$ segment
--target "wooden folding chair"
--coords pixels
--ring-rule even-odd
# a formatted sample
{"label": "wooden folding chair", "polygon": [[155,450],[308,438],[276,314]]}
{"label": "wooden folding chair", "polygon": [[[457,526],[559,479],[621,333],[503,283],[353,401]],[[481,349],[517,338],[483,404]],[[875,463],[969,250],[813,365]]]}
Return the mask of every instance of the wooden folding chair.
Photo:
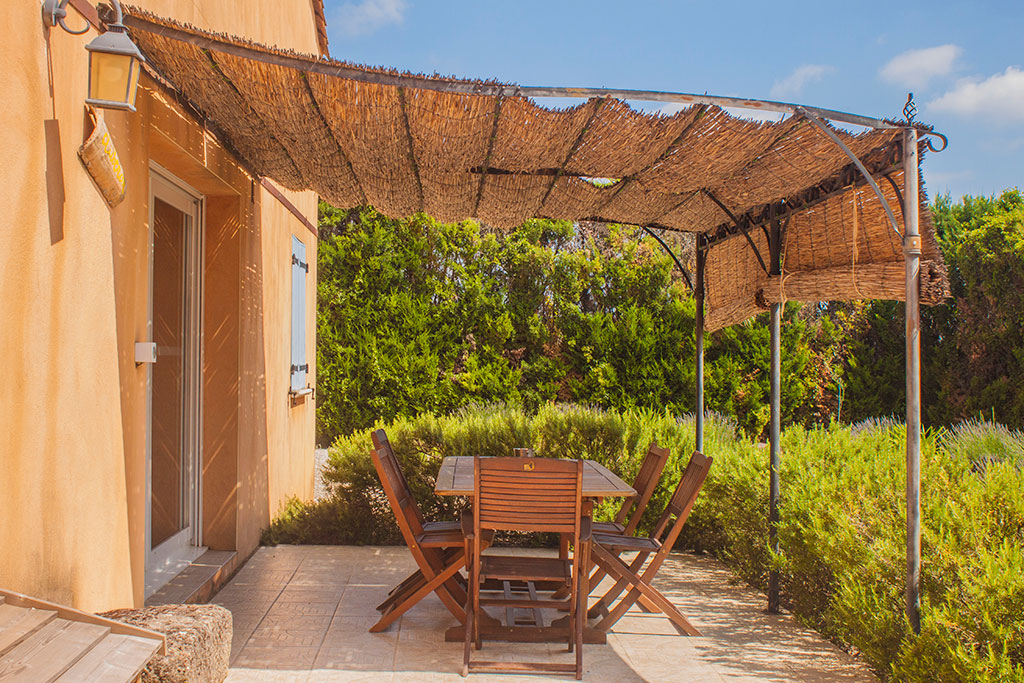
{"label": "wooden folding chair", "polygon": [[460,622],[465,620],[464,604],[466,599],[464,587],[458,581],[459,571],[465,564],[464,540],[460,524],[456,522],[426,522],[415,500],[384,431],[377,430],[371,434],[375,448],[371,452],[371,457],[403,537],[419,568],[393,589],[377,609],[382,612],[381,618],[369,631],[382,632],[402,614],[431,592],[435,592],[449,610]]}
{"label": "wooden folding chair", "polygon": [[[638,526],[652,496],[658,485],[662,471],[667,463],[670,453],[670,449],[658,447],[653,441],[649,446],[633,484],[637,496],[625,500],[612,522],[593,522],[593,533],[631,535]],[[598,566],[588,581],[590,586],[597,586],[607,573]],[[650,609],[645,600],[641,605],[646,609]]]}
{"label": "wooden folding chair", "polygon": [[[426,521],[416,504],[413,508],[423,532],[431,535],[433,544],[446,548],[445,553],[462,552],[462,544],[452,545],[457,538],[461,538],[461,530],[460,523],[456,521]],[[391,471],[396,474],[392,484],[400,496],[407,496],[410,500],[414,500],[411,489],[384,430],[378,429],[371,433],[374,448],[380,457],[388,461]],[[376,607],[377,611],[383,611],[402,597],[403,592],[421,587],[425,582],[421,571],[418,569],[389,591],[388,598]],[[458,572],[455,577],[461,586],[466,582]],[[378,467],[378,477],[383,478],[382,470]]]}
{"label": "wooden folding chair", "polygon": [[[594,628],[606,632],[639,600],[663,613],[682,634],[697,636],[701,635],[669,600],[650,584],[670,552],[686,521],[712,464],[712,459],[698,452],[694,452],[670,501],[649,538],[619,535],[593,533],[592,554],[594,562],[617,582],[588,612],[589,618],[600,618]],[[620,557],[620,553],[636,550],[637,555],[628,566]],[[630,592],[614,603],[628,587]],[[651,560],[643,567],[649,556]]]}
{"label": "wooden folding chair", "polygon": [[[466,523],[466,554],[469,559],[469,579],[464,650],[463,677],[471,671],[575,673],[576,679],[582,678],[582,645],[586,607],[590,520],[582,515],[582,484],[583,462],[537,458],[479,458],[474,458],[474,503],[472,529]],[[513,608],[539,609],[568,607],[567,645],[571,653],[575,648],[575,663],[471,661],[471,642],[479,650],[482,646],[481,635],[482,605],[504,606],[510,620]],[[572,560],[554,557],[483,555],[485,533],[498,530],[529,532],[551,532],[571,535],[574,550]],[[569,582],[571,589],[568,599],[538,598],[534,582]],[[500,597],[481,597],[481,589],[487,580],[505,582],[505,593]],[[512,597],[507,586],[512,582],[523,582],[530,588],[527,597]]]}

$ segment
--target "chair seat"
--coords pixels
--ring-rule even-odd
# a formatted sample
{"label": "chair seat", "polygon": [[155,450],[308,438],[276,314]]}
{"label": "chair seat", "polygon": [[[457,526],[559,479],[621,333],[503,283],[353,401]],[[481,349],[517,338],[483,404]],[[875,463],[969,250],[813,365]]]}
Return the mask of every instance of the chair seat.
{"label": "chair seat", "polygon": [[[465,538],[461,526],[457,523],[435,523],[439,525],[455,524],[455,528],[446,528],[442,526],[438,528],[429,528],[429,523],[424,528],[424,532],[415,536],[416,542],[420,547],[429,548],[463,548]],[[486,548],[493,540],[493,532],[486,532],[482,539]]]}
{"label": "chair seat", "polygon": [[608,549],[619,552],[640,551],[656,552],[662,547],[659,542],[648,537],[640,537],[624,536],[612,534],[606,534],[594,533],[592,537],[592,541]]}
{"label": "chair seat", "polygon": [[480,559],[480,571],[481,579],[515,580],[522,581],[569,581],[571,577],[571,561],[555,558],[528,556],[482,555]]}
{"label": "chair seat", "polygon": [[616,522],[593,522],[592,529],[594,533],[611,534],[622,534],[625,530],[624,525]]}
{"label": "chair seat", "polygon": [[416,541],[421,547],[432,548],[441,548],[462,547],[464,538],[460,522],[438,521],[430,521],[423,524],[423,533],[416,535]]}

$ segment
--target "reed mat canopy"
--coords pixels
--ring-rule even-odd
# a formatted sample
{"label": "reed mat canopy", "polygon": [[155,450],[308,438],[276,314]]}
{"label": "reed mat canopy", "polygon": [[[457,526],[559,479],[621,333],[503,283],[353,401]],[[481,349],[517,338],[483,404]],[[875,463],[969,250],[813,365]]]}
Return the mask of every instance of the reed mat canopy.
{"label": "reed mat canopy", "polygon": [[[208,33],[129,7],[126,23],[153,70],[203,117],[206,125],[255,172],[293,190],[310,189],[339,208],[368,204],[395,218],[423,211],[445,222],[473,218],[497,227],[510,228],[532,217],[625,223],[698,235],[698,248],[706,248],[706,329],[714,330],[746,319],[783,300],[810,302],[867,298],[904,299],[903,246],[877,197],[846,154],[806,116],[796,113],[774,123],[734,117],[718,106],[697,101],[672,115],[637,111],[620,99],[602,95],[565,109],[543,108],[521,93],[532,90],[502,83],[420,76],[291,53],[228,36]],[[830,128],[865,163],[902,226],[902,131],[895,125],[856,133]],[[948,283],[923,190],[920,225],[922,237],[921,300],[934,305],[948,295]],[[770,224],[781,226],[781,274],[768,276]]]}

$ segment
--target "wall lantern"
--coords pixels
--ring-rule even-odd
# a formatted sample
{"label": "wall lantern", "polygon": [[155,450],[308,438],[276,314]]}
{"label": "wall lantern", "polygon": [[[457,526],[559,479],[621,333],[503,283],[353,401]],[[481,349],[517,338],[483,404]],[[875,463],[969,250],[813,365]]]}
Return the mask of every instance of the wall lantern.
{"label": "wall lantern", "polygon": [[[89,75],[87,103],[96,107],[131,111],[135,111],[136,92],[142,63],[146,59],[127,35],[127,29],[122,23],[123,15],[119,0],[112,0],[115,12],[115,20],[107,26],[107,30],[85,46],[89,53]],[[70,0],[43,0],[43,21],[49,26],[59,26],[71,34],[83,34],[89,29],[88,23],[82,30],[71,30],[64,22],[67,12],[65,8]]]}

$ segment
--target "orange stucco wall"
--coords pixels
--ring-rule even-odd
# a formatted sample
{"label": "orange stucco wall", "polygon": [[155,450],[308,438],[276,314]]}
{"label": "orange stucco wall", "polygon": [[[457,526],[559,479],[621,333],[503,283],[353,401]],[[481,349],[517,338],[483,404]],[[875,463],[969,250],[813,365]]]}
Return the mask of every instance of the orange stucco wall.
{"label": "orange stucco wall", "polygon": [[[110,210],[75,154],[87,132],[85,109],[87,56],[84,46],[96,33],[74,36],[42,26],[38,2],[15,2],[8,5],[8,22],[17,28],[0,46],[0,146],[6,157],[0,168],[0,183],[9,199],[0,226],[0,362],[5,378],[0,387],[0,586],[92,610],[142,604],[145,567],[146,396],[148,368],[134,364],[134,342],[148,340],[149,292],[149,162],[161,164],[206,195],[205,295],[203,353],[203,523],[206,544],[247,554],[255,548],[259,532],[287,495],[310,496],[312,487],[313,401],[291,407],[288,397],[290,235],[303,238],[315,265],[315,237],[148,78],[140,86],[137,113],[105,112],[105,118],[126,173],[127,199]],[[309,0],[259,0],[240,6],[203,0],[151,0],[137,4],[201,27],[234,33],[305,52],[316,52],[315,24]],[[307,356],[314,358],[315,271],[307,285]],[[314,222],[315,197],[307,192],[287,195]],[[70,9],[69,25],[82,20]]]}

